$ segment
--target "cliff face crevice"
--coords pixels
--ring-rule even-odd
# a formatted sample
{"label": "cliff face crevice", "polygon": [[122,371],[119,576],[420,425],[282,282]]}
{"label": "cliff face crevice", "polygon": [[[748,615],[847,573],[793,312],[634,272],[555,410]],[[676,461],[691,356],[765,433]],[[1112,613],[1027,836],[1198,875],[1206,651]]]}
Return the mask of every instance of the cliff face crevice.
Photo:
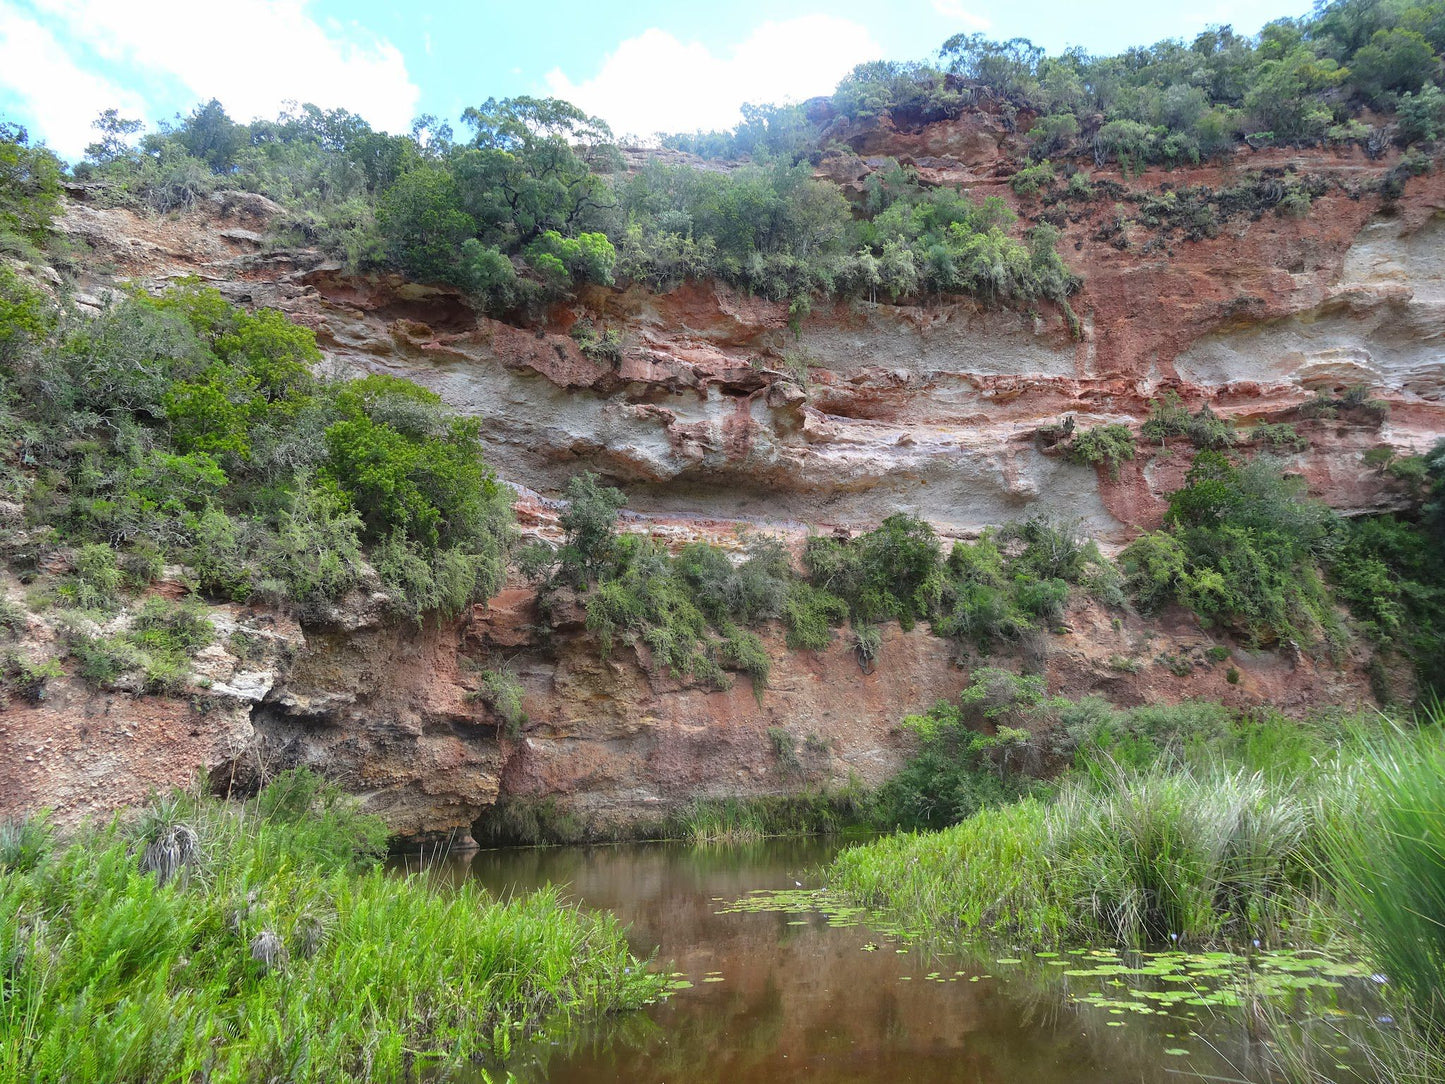
{"label": "cliff face crevice", "polygon": [[[1237,422],[1292,421],[1310,446],[1285,458],[1317,496],[1350,513],[1398,506],[1397,484],[1361,462],[1371,447],[1421,452],[1445,431],[1445,173],[1414,177],[1388,205],[1374,191],[1394,163],[1328,153],[1242,152],[1234,163],[1127,178],[1096,172],[1099,189],[1167,196],[1164,185],[1227,187],[1262,169],[1327,178],[1306,215],[1235,215],[1198,240],[1121,213],[1111,194],[1056,210],[1020,202],[1004,184],[1018,147],[999,117],[979,113],[937,126],[843,132],[861,158],[827,158],[819,170],[857,191],[885,153],[906,159],[928,183],[960,185],[1062,223],[1061,253],[1082,277],[1076,334],[1055,305],[1003,310],[964,298],[918,304],[821,303],[794,328],[785,305],[701,281],[665,292],[591,286],[529,328],[480,317],[457,291],[385,275],[353,276],[308,250],[269,250],[264,231],[281,210],[260,197],[224,193],[196,210],[157,219],[74,200],[61,221],[87,268],[76,302],[96,307],[117,278],[152,286],[196,274],[240,304],[275,307],[315,330],[330,367],[400,374],[434,389],[453,407],[482,417],[484,454],[519,491],[523,532],[554,538],[556,510],[542,497],[589,468],[629,489],[629,526],[671,539],[733,539],[738,520],[798,539],[807,526],[868,526],[899,510],[923,516],[949,537],[1045,511],[1078,518],[1108,544],[1155,525],[1189,465],[1186,449],[1141,446],[1116,479],[1048,453],[1036,430],[1063,417],[1139,426],[1164,388]],[[528,587],[519,582],[459,621],[388,626],[359,601],[322,627],[304,629],[280,615],[226,607],[213,621],[268,633],[271,653],[250,661],[219,643],[180,695],[98,691],[69,676],[40,704],[12,702],[0,716],[0,759],[18,766],[0,796],[0,813],[49,806],[66,822],[135,802],[206,767],[218,787],[248,787],[269,770],[300,763],[324,768],[410,839],[462,833],[499,800],[549,800],[592,825],[617,825],[663,813],[694,799],[882,782],[907,755],[898,720],[962,689],[972,665],[927,631],[886,630],[879,665],[866,675],[841,639],[823,653],[788,652],[778,629],[764,637],[774,664],[769,688],[757,698],[744,678],[724,692],[678,681],[639,647],[620,645],[605,658],[576,615],[542,622]],[[1146,622],[1077,604],[1032,660],[1062,695],[1102,694],[1124,705],[1196,696],[1296,710],[1371,703],[1363,655],[1333,661],[1237,650],[1228,664],[1208,660],[1212,638],[1183,613]],[[478,698],[479,669],[503,664],[522,680],[529,723],[509,736]],[[1388,418],[1308,419],[1300,410],[1314,395],[1359,385],[1389,405]],[[622,335],[621,361],[591,358],[568,332],[581,318]],[[797,764],[779,757],[772,730],[796,744]],[[54,633],[37,627],[31,639],[54,654]]]}

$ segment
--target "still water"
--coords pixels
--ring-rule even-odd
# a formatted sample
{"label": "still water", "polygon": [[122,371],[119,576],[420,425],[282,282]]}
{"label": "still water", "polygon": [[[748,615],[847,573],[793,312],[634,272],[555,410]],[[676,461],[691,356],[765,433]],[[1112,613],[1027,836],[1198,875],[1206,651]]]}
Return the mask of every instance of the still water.
{"label": "still water", "polygon": [[[760,891],[817,886],[817,872],[844,843],[835,839],[791,839],[728,847],[657,844],[480,851],[456,862],[452,874],[476,878],[498,895],[526,892],[553,882],[586,907],[610,910],[631,926],[632,946],[642,955],[658,948],[655,964],[691,983],[642,1013],[571,1025],[515,1049],[499,1067],[524,1082],[663,1084],[760,1084],[764,1082],[967,1082],[971,1084],[1141,1084],[1194,1078],[1261,1081],[1269,1079],[1257,1020],[1241,1009],[1176,1005],[1168,1013],[1078,1004],[1079,991],[1103,991],[1128,1008],[1129,985],[1114,976],[1063,978],[1067,957],[1048,960],[996,952],[971,958],[907,943],[874,925],[838,925],[800,905],[788,910],[720,914],[730,902]],[[1337,1015],[1346,983],[1319,981],[1324,988],[1291,998],[1295,1020]],[[1324,1058],[1327,1070],[1355,1063],[1346,1038],[1327,1026],[1332,1043]]]}

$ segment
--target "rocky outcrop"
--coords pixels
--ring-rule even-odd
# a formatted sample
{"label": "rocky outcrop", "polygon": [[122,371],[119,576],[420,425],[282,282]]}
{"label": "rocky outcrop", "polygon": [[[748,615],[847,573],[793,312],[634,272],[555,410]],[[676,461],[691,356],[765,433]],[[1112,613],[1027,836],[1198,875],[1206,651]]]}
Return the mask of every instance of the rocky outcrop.
{"label": "rocky outcrop", "polygon": [[[1061,253],[1083,279],[1076,334],[1057,308],[999,309],[967,299],[820,305],[795,328],[784,306],[712,283],[690,283],[661,296],[641,289],[587,289],[532,328],[481,318],[456,290],[384,275],[350,276],[312,251],[274,247],[265,238],[278,209],[263,198],[225,192],[186,213],[151,218],[74,196],[62,221],[87,271],[76,301],[98,307],[117,277],[155,286],[196,274],[240,304],[275,306],[314,329],[331,366],[398,373],[432,387],[458,409],[481,416],[486,456],[519,491],[523,532],[555,536],[554,494],[579,470],[592,469],[629,488],[632,528],[675,541],[731,538],[740,520],[798,538],[808,525],[868,525],[899,509],[925,517],[948,536],[1045,510],[1083,518],[1108,543],[1155,524],[1189,464],[1184,448],[1143,448],[1115,479],[1049,454],[1035,433],[1061,416],[1138,426],[1164,387],[1239,422],[1294,421],[1310,446],[1288,458],[1316,495],[1349,512],[1391,507],[1402,495],[1360,460],[1375,445],[1420,452],[1445,432],[1444,173],[1408,179],[1402,198],[1384,203],[1376,190],[1394,163],[1332,153],[1241,152],[1235,163],[1131,178],[1095,173],[1103,197],[1058,208],[1022,204],[1003,183],[1020,151],[1017,118],[977,111],[937,126],[877,122],[831,133],[857,154],[826,157],[818,169],[854,193],[889,155],[906,159],[928,183],[965,186],[1062,223]],[[907,751],[899,719],[961,689],[975,664],[924,631],[887,630],[878,667],[865,674],[844,641],[818,654],[787,652],[776,629],[765,638],[774,662],[770,687],[757,698],[744,679],[723,692],[677,681],[640,648],[620,645],[607,657],[565,606],[543,622],[525,585],[516,584],[462,620],[415,627],[379,623],[363,599],[304,631],[276,614],[230,606],[213,614],[220,634],[178,696],[95,690],[75,676],[48,681],[41,702],[11,697],[0,723],[0,815],[48,805],[65,822],[120,807],[208,768],[220,787],[249,786],[271,769],[300,763],[323,767],[409,839],[462,834],[500,799],[543,799],[597,827],[652,818],[698,796],[755,795],[886,779]],[[1065,625],[1028,648],[1056,692],[1138,703],[1198,696],[1298,710],[1370,702],[1363,660],[1235,651],[1228,662],[1210,661],[1211,638],[1183,613],[1145,622],[1077,603]],[[1122,215],[1117,194],[1191,185],[1228,186],[1261,168],[1323,178],[1308,215],[1240,214],[1197,241]],[[505,663],[521,677],[529,723],[509,735],[478,698],[479,670]],[[1388,417],[1307,420],[1299,409],[1315,395],[1362,384],[1390,406]],[[590,357],[568,333],[579,320],[622,333],[620,362]],[[43,620],[24,640],[36,660],[58,653]],[[253,632],[271,646],[269,656],[242,658]]]}
{"label": "rocky outcrop", "polygon": [[[48,809],[63,827],[143,802],[153,793],[191,785],[200,773],[210,773],[217,789],[228,790],[236,767],[251,764],[258,748],[252,714],[275,691],[294,658],[309,647],[296,621],[272,611],[230,605],[210,608],[208,618],[215,630],[215,641],[197,653],[181,683],[149,692],[141,674],[130,674],[102,689],[83,677],[74,659],[61,671],[66,652],[62,615],[28,613],[28,627],[9,650],[23,663],[36,668],[50,662],[60,674],[28,689],[12,688],[0,695],[0,818]],[[82,631],[86,636],[111,636],[128,628],[135,608]],[[0,586],[7,601],[22,606],[20,586],[7,578]]]}
{"label": "rocky outcrop", "polygon": [[[555,493],[578,470],[594,469],[630,489],[633,507],[660,515],[725,517],[764,522],[866,525],[902,508],[953,534],[1045,510],[1083,517],[1100,537],[1117,542],[1158,519],[1163,494],[1147,461],[1118,482],[1044,454],[1033,437],[1038,427],[1071,412],[1081,424],[1143,421],[1151,398],[1166,386],[1237,421],[1288,420],[1316,392],[1363,384],[1392,407],[1387,425],[1309,425],[1310,449],[1292,461],[1319,496],[1344,509],[1388,508],[1399,495],[1359,463],[1361,451],[1376,444],[1420,452],[1443,430],[1441,241],[1445,173],[1411,178],[1401,199],[1385,205],[1376,191],[1393,164],[1330,153],[1251,152],[1246,147],[1235,164],[1125,178],[1095,173],[1101,191],[1163,193],[1167,185],[1229,187],[1261,168],[1315,178],[1323,192],[1300,218],[1268,211],[1226,219],[1215,236],[1191,240],[1131,220],[1114,233],[1122,205],[1106,196],[1069,206],[1060,249],[1085,282],[1072,304],[1082,320],[1077,339],[1057,310],[1013,311],[958,298],[911,306],[855,302],[821,306],[792,329],[784,306],[709,283],[690,283],[667,294],[592,288],[530,329],[478,317],[455,290],[384,276],[354,277],[304,251],[257,251],[251,239],[275,206],[223,195],[200,211],[161,220],[75,204],[65,228],[122,274],[158,284],[180,274],[200,274],[239,302],[278,307],[315,329],[328,357],[353,369],[400,373],[432,387],[456,407],[483,416],[485,453],[507,479]],[[996,116],[967,114],[944,125],[856,137],[867,154],[875,135],[931,179],[1018,201],[999,179],[1017,147]],[[581,318],[624,337],[620,363],[590,358],[566,332]],[[822,171],[868,174],[883,159],[826,159]]]}
{"label": "rocky outcrop", "polygon": [[[844,636],[822,652],[788,651],[780,628],[764,635],[773,666],[767,689],[755,691],[744,677],[722,692],[676,676],[654,661],[645,645],[620,645],[604,656],[575,603],[555,600],[548,620],[538,613],[533,592],[517,585],[457,623],[311,636],[284,684],[252,715],[257,743],[236,770],[306,764],[320,768],[360,795],[404,837],[463,839],[473,823],[499,801],[547,802],[597,835],[625,833],[636,823],[650,824],[700,798],[767,796],[821,788],[876,787],[898,770],[912,745],[900,720],[959,692],[979,665],[1017,663],[970,657],[923,629],[886,628],[877,664],[864,668]],[[1081,601],[1058,629],[1030,644],[1031,663],[1063,697],[1099,695],[1124,706],[1202,697],[1243,707],[1263,703],[1300,714],[1326,704],[1350,711],[1373,703],[1363,653],[1335,662],[1287,653],[1232,650],[1227,660],[1210,656],[1217,642],[1184,613],[1149,621],[1112,614]],[[521,679],[528,722],[511,734],[477,698],[481,669],[503,665]]]}

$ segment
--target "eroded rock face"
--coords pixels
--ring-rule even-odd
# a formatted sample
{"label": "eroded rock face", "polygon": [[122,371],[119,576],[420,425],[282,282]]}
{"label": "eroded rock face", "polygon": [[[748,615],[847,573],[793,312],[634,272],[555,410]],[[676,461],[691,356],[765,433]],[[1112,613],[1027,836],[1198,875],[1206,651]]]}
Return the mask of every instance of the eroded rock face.
{"label": "eroded rock face", "polygon": [[[181,686],[162,693],[146,693],[140,675],[129,675],[110,689],[97,688],[74,671],[46,681],[38,698],[17,690],[0,702],[0,818],[45,809],[64,827],[145,801],[153,793],[191,785],[200,773],[211,773],[211,783],[223,792],[230,785],[234,766],[247,764],[256,751],[255,708],[277,689],[294,657],[307,646],[299,626],[283,614],[231,605],[212,608],[208,616],[216,631],[216,641],[197,654]],[[28,628],[14,649],[30,664],[63,659],[63,637],[52,615],[30,615]],[[125,628],[133,614],[124,611],[105,625],[88,630],[91,635],[112,635]],[[17,585],[5,581],[0,588],[12,600],[21,596]]]}
{"label": "eroded rock face", "polygon": [[[1017,660],[969,658],[924,629],[885,628],[878,663],[865,671],[843,636],[821,653],[788,651],[781,628],[763,631],[773,666],[768,688],[756,695],[745,677],[722,692],[676,676],[655,663],[645,645],[618,645],[606,657],[584,626],[582,609],[568,597],[555,598],[549,622],[539,615],[532,590],[515,585],[462,621],[443,625],[312,636],[282,687],[252,716],[257,739],[248,761],[276,768],[307,764],[323,770],[359,795],[403,837],[458,840],[498,801],[548,801],[596,834],[625,833],[635,823],[654,823],[698,798],[779,795],[810,788],[876,787],[898,771],[912,746],[900,719],[958,694],[980,664],[1017,665]],[[1212,661],[1206,652],[1218,642],[1181,611],[1147,622],[1079,602],[1061,628],[1030,645],[1031,665],[1045,675],[1051,691],[1073,699],[1099,694],[1122,706],[1206,697],[1240,707],[1264,703],[1299,714],[1324,705],[1350,710],[1373,704],[1362,652],[1335,664],[1296,653],[1234,651],[1229,660]],[[523,683],[527,724],[511,735],[475,695],[483,668],[507,665]]]}
{"label": "eroded rock face", "polygon": [[[1375,444],[1421,452],[1444,432],[1445,174],[1409,179],[1403,198],[1385,208],[1370,187],[1394,164],[1338,154],[1242,151],[1236,163],[1130,179],[1094,174],[1131,187],[1234,183],[1249,169],[1290,167],[1336,178],[1305,217],[1233,218],[1212,239],[1186,241],[1129,227],[1107,243],[1112,200],[1071,205],[1059,249],[1086,283],[1073,302],[1079,334],[1052,305],[1019,312],[955,298],[922,305],[822,304],[795,330],[784,306],[705,282],[666,293],[590,287],[531,329],[478,317],[457,291],[387,276],[351,277],[310,251],[268,251],[260,242],[277,207],[260,198],[225,193],[191,213],[157,219],[73,202],[62,227],[111,270],[82,282],[82,304],[103,305],[114,274],[153,285],[197,274],[240,304],[274,306],[314,329],[331,364],[407,375],[484,420],[485,455],[524,494],[518,512],[525,533],[554,537],[556,511],[546,498],[585,468],[627,485],[636,516],[625,523],[677,543],[697,536],[729,541],[737,519],[800,538],[807,524],[868,526],[901,509],[927,518],[947,536],[1046,510],[1083,518],[1108,543],[1153,526],[1189,466],[1188,448],[1142,448],[1116,480],[1045,453],[1034,432],[1062,415],[1139,426],[1162,387],[1238,421],[1295,421],[1311,446],[1287,461],[1328,502],[1350,512],[1392,507],[1402,496],[1360,459]],[[548,798],[594,826],[651,818],[698,796],[766,794],[887,778],[907,753],[898,720],[962,689],[970,674],[949,644],[922,631],[886,630],[879,666],[866,675],[842,641],[820,654],[787,652],[776,629],[765,638],[774,660],[772,687],[756,700],[745,679],[723,693],[680,683],[636,647],[603,658],[572,605],[543,630],[530,590],[516,583],[461,622],[389,627],[360,599],[304,632],[275,615],[272,662],[237,656],[228,626],[255,630],[260,616],[231,608],[214,618],[224,635],[197,660],[191,693],[167,697],[96,691],[68,677],[39,705],[12,700],[0,716],[0,814],[50,805],[68,822],[142,800],[148,790],[186,782],[203,766],[239,787],[294,763],[323,767],[407,838],[457,837],[500,798]],[[1079,606],[1036,653],[1054,692],[1141,704],[1197,696],[1297,710],[1369,702],[1362,658],[1327,664],[1294,653],[1236,653],[1232,663],[1210,664],[1203,652],[1213,641],[1185,614],[1145,623]],[[1018,201],[1003,182],[1021,148],[1007,118],[979,112],[941,126],[865,125],[833,133],[861,157],[831,156],[819,168],[852,192],[890,155],[904,157],[928,180]],[[530,723],[509,737],[476,695],[480,669],[506,662],[522,677]],[[1314,395],[1364,383],[1392,408],[1384,425],[1352,418],[1307,422],[1298,409]],[[567,332],[581,318],[623,334],[620,364],[589,358]],[[780,760],[770,729],[787,733],[799,763]],[[26,643],[43,655],[54,634],[38,627]]]}
{"label": "eroded rock face", "polygon": [[[545,493],[559,491],[571,475],[590,468],[629,488],[634,508],[659,514],[864,526],[898,510],[911,511],[953,534],[1046,510],[1083,518],[1099,536],[1118,543],[1158,519],[1167,471],[1139,463],[1118,482],[1042,453],[1033,432],[1064,414],[1138,426],[1162,386],[1243,422],[1287,419],[1316,392],[1363,383],[1393,408],[1388,425],[1379,430],[1346,424],[1307,426],[1312,448],[1292,463],[1329,502],[1348,509],[1387,508],[1399,499],[1384,479],[1364,471],[1358,455],[1374,443],[1419,452],[1445,429],[1441,257],[1445,177],[1412,178],[1401,201],[1384,208],[1372,187],[1392,164],[1339,155],[1244,151],[1236,164],[1108,181],[1156,191],[1160,184],[1228,186],[1250,169],[1288,167],[1332,180],[1301,219],[1269,213],[1225,221],[1216,237],[1193,241],[1143,233],[1118,245],[1097,240],[1114,211],[1105,199],[1075,206],[1059,247],[1086,283],[1072,303],[1080,318],[1078,338],[1051,305],[1023,313],[958,299],[911,307],[856,302],[818,307],[794,333],[784,306],[709,283],[689,283],[667,294],[590,287],[535,329],[477,317],[457,291],[384,276],[355,278],[305,252],[258,254],[238,232],[263,227],[269,207],[223,196],[201,213],[158,221],[81,205],[71,209],[65,227],[123,270],[154,283],[198,271],[238,302],[277,306],[315,329],[324,352],[356,370],[397,372],[432,387],[458,408],[485,418],[484,450],[505,478]],[[1001,181],[1018,147],[997,115],[971,114],[955,123],[849,135],[864,155],[880,139],[937,180],[1016,200]],[[588,357],[566,332],[583,317],[624,335],[623,359],[616,365]],[[821,171],[868,173],[882,158],[827,159]]]}

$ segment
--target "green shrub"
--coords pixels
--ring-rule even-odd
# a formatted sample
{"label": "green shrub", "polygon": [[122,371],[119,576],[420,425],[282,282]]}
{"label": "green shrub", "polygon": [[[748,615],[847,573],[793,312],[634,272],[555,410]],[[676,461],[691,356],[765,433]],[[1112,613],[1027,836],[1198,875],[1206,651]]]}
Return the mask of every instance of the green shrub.
{"label": "green shrub", "polygon": [[1120,553],[1119,562],[1125,577],[1125,586],[1142,612],[1153,612],[1177,598],[1187,575],[1188,555],[1180,540],[1173,534],[1155,531],[1140,537],[1130,544]]}
{"label": "green shrub", "polygon": [[1185,434],[1195,447],[1203,449],[1212,449],[1228,447],[1234,443],[1235,439],[1232,427],[1228,422],[1218,417],[1206,402],[1195,414],[1191,415],[1185,426]]}
{"label": "green shrub", "polygon": [[[431,392],[388,376],[324,384],[310,370],[320,359],[313,333],[269,309],[249,313],[226,303],[219,293],[191,279],[154,298],[137,293],[59,337],[31,346],[15,377],[23,420],[34,428],[33,455],[42,485],[30,487],[27,512],[33,522],[50,522],[80,546],[82,568],[59,588],[62,601],[85,608],[114,608],[120,585],[143,586],[170,560],[189,564],[202,592],[241,600],[259,589],[274,603],[292,602],[306,619],[319,616],[363,575],[365,545],[388,575],[399,613],[461,608],[498,588],[510,539],[508,496],[477,454],[477,422],[458,418]],[[109,541],[125,539],[119,581]]]}
{"label": "green shrub", "polygon": [[560,518],[561,525],[566,533],[566,542],[559,555],[562,572],[577,586],[584,587],[591,582],[611,555],[619,509],[626,504],[626,496],[618,489],[600,486],[595,475],[589,472],[573,478],[568,484],[565,495],[569,505]]}
{"label": "green shrub", "polygon": [[107,544],[96,543],[82,546],[74,561],[74,573],[63,581],[57,589],[57,595],[66,605],[88,610],[108,611],[118,607],[123,579],[115,551]]}
{"label": "green shrub", "polygon": [[929,524],[902,513],[887,517],[877,529],[850,540],[816,536],[809,538],[804,551],[804,563],[815,585],[847,601],[854,624],[896,619],[905,630],[932,612],[941,593],[941,547]]}
{"label": "green shrub", "polygon": [[[29,345],[44,342],[56,326],[56,314],[48,298],[39,290],[23,282],[7,264],[0,262],[0,362],[9,363],[21,356]],[[4,154],[3,128],[0,128],[0,157]],[[0,225],[0,243],[3,243],[3,224]],[[0,212],[0,223],[3,223],[3,212]]]}
{"label": "green shrub", "polygon": [[1015,172],[1009,181],[1010,186],[1017,195],[1026,197],[1036,195],[1040,189],[1052,184],[1055,175],[1054,168],[1048,160],[1044,160],[1024,167]]}
{"label": "green shrub", "polygon": [[1275,451],[1298,452],[1306,450],[1309,446],[1308,440],[1297,432],[1294,426],[1288,423],[1259,423],[1252,431],[1251,440],[1257,443],[1266,445]]}
{"label": "green shrub", "polygon": [[851,631],[852,647],[861,668],[870,672],[880,656],[882,638],[880,629],[875,625],[855,625]]}
{"label": "green shrub", "polygon": [[[904,829],[941,828],[971,816],[980,810],[1013,801],[1037,788],[1035,783],[1019,770],[1027,759],[1029,732],[1000,725],[997,734],[988,735],[968,725],[983,711],[978,703],[970,703],[966,711],[943,700],[924,714],[905,717],[903,727],[916,736],[917,746],[902,771],[887,783],[879,794],[880,810],[885,819]],[[992,680],[988,675],[1002,672],[992,671],[975,676],[974,686],[987,686]],[[1034,690],[1031,685],[1020,699],[1029,700]],[[1020,715],[1027,714],[1027,706],[1015,702]]]}
{"label": "green shrub", "polygon": [[767,734],[773,753],[779,764],[785,771],[794,772],[801,770],[801,765],[796,753],[796,740],[786,729],[776,726],[768,727]]}
{"label": "green shrub", "polygon": [[1440,665],[1445,659],[1445,626],[1440,615],[1445,612],[1445,559],[1438,540],[1427,526],[1395,516],[1356,517],[1341,523],[1329,558],[1328,573],[1337,595],[1360,622],[1364,633],[1375,642],[1402,650],[1414,661],[1423,689],[1438,688]]}
{"label": "green shrub", "polygon": [[1159,441],[1162,445],[1169,436],[1180,435],[1185,432],[1189,422],[1189,415],[1177,393],[1172,390],[1166,390],[1162,398],[1151,400],[1149,417],[1141,427],[1142,436],[1152,441]]}
{"label": "green shrub", "polygon": [[147,599],[133,619],[125,639],[142,653],[141,664],[145,672],[145,687],[152,691],[174,691],[184,686],[189,673],[191,656],[214,640],[215,628],[207,618],[205,608],[196,598],[174,603],[159,596]]}
{"label": "green shrub", "polygon": [[761,639],[752,632],[733,629],[723,638],[719,650],[720,660],[724,666],[747,674],[752,682],[755,696],[760,703],[771,671],[772,661]]}
{"label": "green shrub", "polygon": [[1429,475],[1429,467],[1425,457],[1417,455],[1394,458],[1384,469],[1390,476],[1412,488],[1424,487]]}
{"label": "green shrub", "polygon": [[787,550],[780,540],[771,536],[762,536],[749,541],[747,558],[736,566],[723,550],[709,543],[693,542],[685,545],[675,560],[676,572],[692,590],[695,601],[713,623],[722,624],[732,620],[748,626],[777,618],[782,614],[793,575]]}
{"label": "green shrub", "polygon": [[125,637],[97,637],[78,631],[67,636],[67,649],[79,664],[79,673],[83,679],[102,688],[113,688],[123,675],[145,667],[149,660],[145,654]]}
{"label": "green shrub", "polygon": [[38,703],[43,699],[46,682],[64,676],[64,671],[55,659],[36,662],[30,660],[11,648],[0,657],[0,687],[6,694],[17,695],[32,703]]}
{"label": "green shrub", "polygon": [[9,637],[15,637],[24,633],[28,627],[28,612],[25,607],[8,598],[0,596],[0,634]]}
{"label": "green shrub", "polygon": [[784,603],[783,617],[787,628],[787,646],[795,650],[824,650],[833,640],[833,629],[843,624],[848,615],[848,604],[837,596],[804,582],[791,583]]}
{"label": "green shrub", "polygon": [[16,818],[12,817],[0,821],[0,872],[15,874],[27,874],[41,864],[53,848],[53,836],[47,814],[41,813]]}
{"label": "green shrub", "polygon": [[1168,533],[1156,532],[1132,542],[1119,556],[1126,584],[1143,610],[1177,600],[1208,621],[1235,628],[1257,642],[1291,639],[1304,643],[1338,639],[1341,634],[1320,574],[1320,562],[1329,547],[1336,518],[1326,506],[1305,497],[1303,480],[1282,476],[1274,462],[1261,457],[1238,467],[1220,452],[1200,451],[1187,476],[1185,486],[1169,497]]}
{"label": "green shrub", "polygon": [[1111,479],[1118,480],[1121,462],[1134,459],[1135,445],[1133,434],[1127,426],[1118,424],[1109,424],[1095,427],[1078,434],[1068,446],[1067,453],[1071,461],[1091,466],[1105,466]]}
{"label": "green shrub", "polygon": [[1176,393],[1169,389],[1160,399],[1152,401],[1150,417],[1143,424],[1141,431],[1146,438],[1164,443],[1169,436],[1183,435],[1196,447],[1203,449],[1217,449],[1231,446],[1235,440],[1232,425],[1215,415],[1209,404],[1203,404],[1197,412],[1190,414]]}
{"label": "green shrub", "polygon": [[61,209],[61,181],[63,165],[55,155],[42,145],[31,145],[25,128],[12,123],[0,121],[0,247],[28,256],[47,243],[53,219]]}
{"label": "green shrub", "polygon": [[485,670],[481,676],[482,685],[481,697],[500,720],[509,737],[517,737],[528,720],[528,715],[523,706],[524,688],[512,669],[504,668]]}

